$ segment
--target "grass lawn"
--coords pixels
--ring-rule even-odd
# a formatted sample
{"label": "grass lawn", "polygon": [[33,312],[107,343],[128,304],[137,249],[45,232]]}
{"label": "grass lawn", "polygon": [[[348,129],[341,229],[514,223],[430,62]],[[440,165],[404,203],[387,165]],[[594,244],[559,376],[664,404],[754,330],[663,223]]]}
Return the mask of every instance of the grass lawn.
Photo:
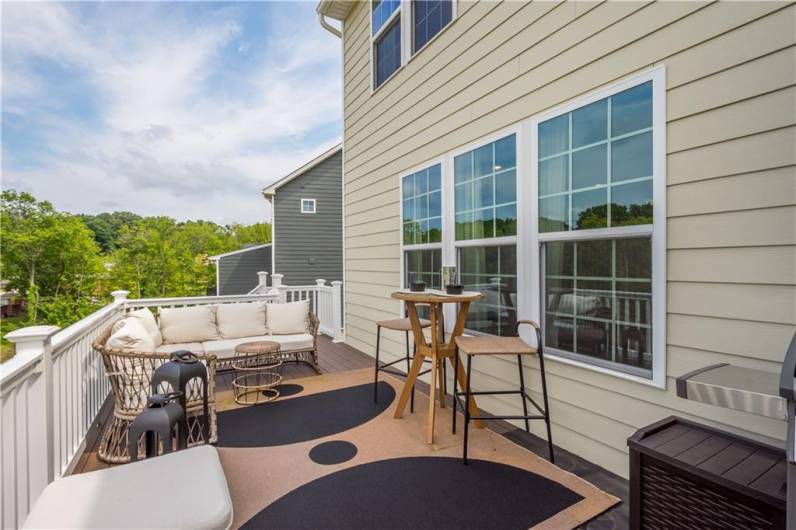
{"label": "grass lawn", "polygon": [[21,314],[20,316],[0,319],[0,363],[4,362],[14,356],[14,345],[5,339],[6,334],[19,328],[29,325],[26,314]]}

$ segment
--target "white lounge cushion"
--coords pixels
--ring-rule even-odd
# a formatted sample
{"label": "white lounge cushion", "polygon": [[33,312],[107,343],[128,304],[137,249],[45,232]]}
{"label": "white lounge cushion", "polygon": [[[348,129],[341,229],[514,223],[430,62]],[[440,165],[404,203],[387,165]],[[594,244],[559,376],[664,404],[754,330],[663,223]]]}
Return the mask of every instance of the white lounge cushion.
{"label": "white lounge cushion", "polygon": [[112,333],[105,344],[111,348],[126,351],[154,352],[156,347],[152,338],[138,319],[129,317],[119,321],[114,324]]}
{"label": "white lounge cushion", "polygon": [[301,334],[279,335],[268,335],[236,338],[204,342],[202,345],[207,354],[214,354],[220,359],[226,359],[234,357],[234,350],[237,345],[247,342],[260,341],[269,341],[278,342],[283,352],[295,350],[311,349],[314,343],[312,335],[306,333]]}
{"label": "white lounge cushion", "polygon": [[215,307],[208,305],[177,308],[164,308],[160,310],[160,328],[164,343],[168,344],[194,342],[200,342],[221,339],[216,324]]}
{"label": "white lounge cushion", "polygon": [[208,444],[108,469],[70,476],[57,480],[46,487],[25,522],[23,528],[70,528],[93,529],[126,528],[148,528],[219,530],[230,528],[233,516],[233,508],[226,479],[216,449]]}
{"label": "white lounge cushion", "polygon": [[266,304],[267,308],[267,321],[269,333],[276,335],[281,335],[307,333],[309,326],[309,301],[301,301],[299,302]]}
{"label": "white lounge cushion", "polygon": [[192,353],[205,353],[204,347],[202,343],[196,342],[189,342],[191,343],[186,343],[164,344],[156,348],[156,353],[169,354],[178,351],[182,350],[186,350]]}
{"label": "white lounge cushion", "polygon": [[216,305],[216,320],[219,333],[223,339],[232,339],[236,338],[263,335],[268,333],[266,326],[266,302],[249,303],[221,304]]}
{"label": "white lounge cushion", "polygon": [[127,315],[128,318],[132,317],[138,319],[152,338],[155,345],[157,347],[163,344],[163,339],[156,320],[154,316],[149,308],[143,308],[138,310],[129,312]]}

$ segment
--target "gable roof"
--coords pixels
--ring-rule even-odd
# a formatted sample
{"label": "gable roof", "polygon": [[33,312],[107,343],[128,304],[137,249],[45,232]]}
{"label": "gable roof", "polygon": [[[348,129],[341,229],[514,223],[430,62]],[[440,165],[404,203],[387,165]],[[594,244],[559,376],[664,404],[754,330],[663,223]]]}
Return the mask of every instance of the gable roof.
{"label": "gable roof", "polygon": [[262,190],[263,195],[274,195],[277,189],[305,173],[334,155],[342,151],[342,143],[336,145],[309,162],[295,170],[286,176],[267,187]]}
{"label": "gable roof", "polygon": [[222,254],[207,257],[212,261],[216,261],[220,258],[243,253],[248,252],[254,250],[270,247],[271,243],[255,245],[248,246],[234,251],[227,252]]}

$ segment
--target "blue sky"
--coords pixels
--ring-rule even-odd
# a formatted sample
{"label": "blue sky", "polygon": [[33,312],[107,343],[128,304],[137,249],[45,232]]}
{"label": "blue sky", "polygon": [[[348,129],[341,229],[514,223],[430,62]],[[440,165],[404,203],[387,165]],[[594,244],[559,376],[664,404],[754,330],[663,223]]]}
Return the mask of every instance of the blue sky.
{"label": "blue sky", "polygon": [[318,25],[314,2],[2,3],[2,187],[28,191],[66,211],[91,213],[126,209],[144,215],[167,215],[181,219],[207,219],[221,223],[262,221],[271,216],[259,190],[341,140],[341,49],[339,40]]}

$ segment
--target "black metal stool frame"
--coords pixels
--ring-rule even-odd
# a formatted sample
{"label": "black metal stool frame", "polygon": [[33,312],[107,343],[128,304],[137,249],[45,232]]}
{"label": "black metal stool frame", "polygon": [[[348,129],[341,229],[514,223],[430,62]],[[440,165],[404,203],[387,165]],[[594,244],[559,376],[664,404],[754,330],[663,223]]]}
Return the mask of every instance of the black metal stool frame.
{"label": "black metal stool frame", "polygon": [[[379,372],[383,372],[401,377],[406,377],[411,367],[411,362],[416,351],[416,347],[413,347],[413,353],[410,357],[409,340],[409,331],[405,331],[406,343],[406,354],[404,359],[400,358],[387,364],[380,364],[379,361],[381,326],[377,326],[376,347],[374,379],[374,402],[378,403],[378,376]],[[406,374],[390,369],[390,367],[405,360],[407,368]],[[414,412],[414,387],[413,389],[410,402],[410,412]],[[417,375],[423,375],[429,373],[430,369],[421,372]],[[430,362],[428,359],[424,362]]]}
{"label": "black metal stool frame", "polygon": [[[456,430],[456,416],[457,404],[461,404],[464,411],[464,429],[463,464],[468,464],[467,450],[468,446],[469,422],[473,420],[524,420],[526,432],[530,433],[529,420],[544,420],[546,425],[549,456],[550,463],[554,463],[554,453],[549,412],[549,404],[541,333],[540,329],[536,323],[528,320],[518,320],[515,329],[516,336],[519,336],[519,325],[526,324],[533,326],[537,337],[537,353],[539,358],[544,408],[540,407],[532,397],[525,390],[522,360],[522,354],[517,355],[520,383],[520,390],[471,391],[471,384],[472,354],[467,354],[466,371],[466,380],[467,388],[465,392],[459,392],[456,377],[454,377],[453,409],[453,434]],[[507,394],[518,394],[522,396],[523,410],[523,415],[504,415],[498,416],[492,415],[486,416],[482,415],[472,416],[468,407],[459,402],[459,396],[465,396],[465,403],[469,403],[470,396],[479,395],[505,395]],[[528,415],[528,400],[538,410],[539,414]],[[454,372],[458,373],[459,358],[457,349],[454,359]]]}

